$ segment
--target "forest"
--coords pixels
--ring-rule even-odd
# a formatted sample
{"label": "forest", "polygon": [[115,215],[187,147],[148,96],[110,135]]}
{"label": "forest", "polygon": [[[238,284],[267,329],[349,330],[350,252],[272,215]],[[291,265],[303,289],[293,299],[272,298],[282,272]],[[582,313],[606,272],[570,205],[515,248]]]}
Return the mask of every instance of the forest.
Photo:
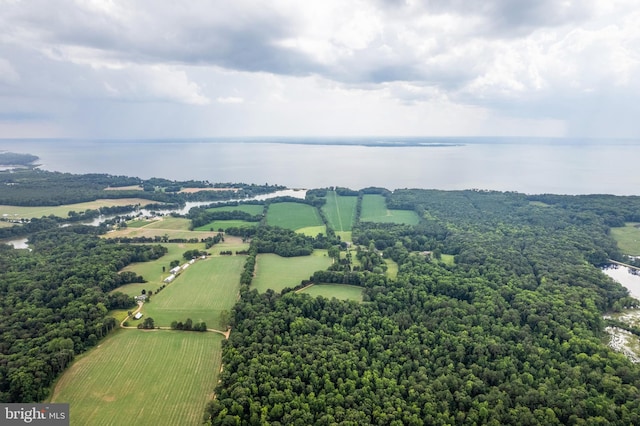
{"label": "forest", "polygon": [[[422,219],[418,226],[357,223],[353,233],[353,243],[373,247],[400,265],[395,281],[370,271],[318,272],[311,280],[341,281],[365,287],[367,303],[328,299],[290,292],[259,294],[245,285],[233,315],[233,331],[223,350],[224,371],[214,399],[207,408],[204,421],[211,424],[380,424],[391,425],[478,424],[638,424],[640,420],[640,368],[606,346],[602,314],[634,303],[627,291],[598,270],[610,258],[623,258],[609,234],[609,224],[633,218],[639,204],[637,197],[593,196],[588,204],[582,196],[530,197],[522,194],[479,191],[400,190],[386,193],[388,208],[416,210]],[[440,254],[454,255],[455,263],[450,266],[438,260]]]}

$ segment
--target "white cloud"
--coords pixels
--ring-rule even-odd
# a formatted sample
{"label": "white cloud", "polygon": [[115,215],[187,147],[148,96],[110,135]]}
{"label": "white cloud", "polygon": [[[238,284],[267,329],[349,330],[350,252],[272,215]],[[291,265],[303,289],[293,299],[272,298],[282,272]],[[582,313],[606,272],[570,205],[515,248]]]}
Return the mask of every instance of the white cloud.
{"label": "white cloud", "polygon": [[[445,122],[452,134],[471,131],[498,133],[508,129],[516,133],[545,132],[561,136],[564,132],[577,133],[586,121],[598,124],[597,132],[605,134],[607,127],[640,137],[640,133],[624,110],[640,101],[640,26],[640,5],[634,0],[599,1],[509,0],[466,1],[462,0],[404,1],[335,0],[300,2],[292,0],[254,1],[193,0],[189,1],[62,0],[55,2],[36,0],[28,2],[2,2],[0,45],[0,96],[29,99],[38,111],[37,102],[70,102],[88,108],[106,101],[134,105],[140,115],[157,111],[148,104],[163,104],[161,110],[184,108],[185,130],[216,131],[237,124],[239,132],[290,132],[323,132],[330,117],[337,122],[335,132],[367,132],[367,123],[378,131],[408,134],[443,132]],[[196,121],[235,113],[225,111],[233,105],[243,120],[228,120],[225,124],[195,125]],[[604,105],[611,111],[592,120],[593,109]],[[285,125],[287,113],[297,118],[295,124]],[[267,119],[275,106],[281,119]],[[437,123],[425,117],[438,117]]]}

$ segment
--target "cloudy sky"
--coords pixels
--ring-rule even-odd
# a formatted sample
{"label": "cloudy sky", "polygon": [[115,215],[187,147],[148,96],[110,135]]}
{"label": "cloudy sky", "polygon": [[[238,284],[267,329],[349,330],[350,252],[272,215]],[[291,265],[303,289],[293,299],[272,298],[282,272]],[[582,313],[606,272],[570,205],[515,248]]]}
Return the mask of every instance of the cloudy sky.
{"label": "cloudy sky", "polygon": [[238,136],[333,136],[347,135],[640,137],[640,2],[636,0],[279,0],[260,1],[172,0],[0,0],[0,137],[156,138]]}

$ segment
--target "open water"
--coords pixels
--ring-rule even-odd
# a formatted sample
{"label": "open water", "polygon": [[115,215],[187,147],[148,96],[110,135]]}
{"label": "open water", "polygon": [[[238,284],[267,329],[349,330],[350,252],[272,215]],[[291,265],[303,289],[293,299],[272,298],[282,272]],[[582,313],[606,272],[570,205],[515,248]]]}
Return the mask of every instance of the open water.
{"label": "open water", "polygon": [[534,193],[580,194],[603,193],[622,195],[640,195],[640,141],[626,140],[515,139],[465,138],[426,138],[362,139],[255,139],[107,141],[57,140],[0,140],[0,150],[38,155],[42,169],[76,173],[106,173],[144,178],[159,177],[177,180],[207,180],[211,182],[232,182],[281,184],[291,188],[312,188],[340,186],[356,189],[372,186],[389,188],[430,188],[447,190],[480,189]]}

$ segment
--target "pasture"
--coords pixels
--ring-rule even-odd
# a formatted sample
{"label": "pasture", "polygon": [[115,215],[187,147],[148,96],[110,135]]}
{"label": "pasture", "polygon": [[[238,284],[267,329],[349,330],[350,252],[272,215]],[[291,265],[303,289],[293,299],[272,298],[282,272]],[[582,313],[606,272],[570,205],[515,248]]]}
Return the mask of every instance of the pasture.
{"label": "pasture", "polygon": [[418,224],[419,218],[415,212],[410,210],[387,210],[385,198],[381,195],[375,194],[364,194],[362,201],[362,207],[360,220],[364,222],[386,223],[390,223],[414,225]]}
{"label": "pasture", "polygon": [[[237,300],[240,285],[239,280],[246,258],[245,256],[218,256],[197,261],[185,270],[159,293],[151,296],[151,302],[145,303],[142,311],[145,317],[153,317],[156,326],[170,326],[172,321],[184,321],[190,317],[194,323],[206,322],[208,328],[225,329],[228,324],[222,322],[221,311],[230,311]],[[131,325],[135,326],[138,321],[130,321]]]}
{"label": "pasture", "polygon": [[359,302],[363,302],[363,294],[364,288],[356,286],[339,284],[317,284],[306,288],[299,292],[302,293],[308,294],[314,297],[321,296],[329,299],[334,298],[341,300],[353,300]]}
{"label": "pasture", "polygon": [[31,218],[40,218],[44,216],[52,215],[63,218],[67,218],[70,211],[81,212],[88,210],[95,210],[104,207],[108,207],[134,205],[144,206],[155,202],[141,198],[123,198],[121,199],[99,199],[94,201],[88,202],[55,206],[43,206],[29,207],[4,205],[0,205],[0,216],[7,215],[5,216],[12,219]]}
{"label": "pasture", "polygon": [[356,218],[356,214],[357,196],[338,196],[335,191],[327,191],[326,204],[322,206],[322,209],[330,226],[338,233],[351,231]]}
{"label": "pasture", "polygon": [[79,426],[124,425],[200,425],[205,404],[212,398],[212,390],[217,380],[221,362],[221,342],[223,337],[215,333],[158,331],[119,330],[74,362],[57,382],[50,402],[64,402],[70,404],[70,424]]}
{"label": "pasture", "polygon": [[225,206],[209,208],[206,210],[210,212],[214,212],[225,211],[225,212],[232,211],[241,211],[247,213],[251,215],[261,215],[264,209],[264,205],[260,204],[240,204],[237,206]]}
{"label": "pasture", "polygon": [[624,254],[631,255],[640,255],[640,223],[626,223],[624,227],[619,227],[611,228],[611,235],[616,241],[620,249]]}
{"label": "pasture", "polygon": [[117,238],[128,237],[132,238],[139,237],[153,238],[158,237],[165,237],[169,239],[190,239],[194,238],[203,239],[215,235],[219,232],[215,231],[203,231],[193,231],[189,230],[190,226],[190,220],[185,218],[178,218],[169,216],[165,216],[158,220],[154,220],[140,226],[133,226],[108,232],[104,237],[107,238]]}
{"label": "pasture", "polygon": [[221,228],[224,232],[227,228],[238,228],[253,227],[258,226],[259,222],[252,222],[240,220],[214,220],[214,221],[196,228],[194,228],[194,231],[219,231]]}
{"label": "pasture", "polygon": [[440,260],[446,265],[450,266],[454,266],[455,264],[455,259],[454,255],[445,254],[441,254],[441,256]]}
{"label": "pasture", "polygon": [[256,261],[256,274],[253,279],[251,287],[256,289],[260,292],[264,292],[270,288],[277,292],[287,287],[294,287],[300,284],[302,280],[308,280],[313,273],[320,270],[326,270],[331,264],[332,260],[327,255],[327,250],[316,250],[309,256],[302,256],[286,258],[273,254],[258,254]]}
{"label": "pasture", "polygon": [[293,202],[271,203],[267,213],[267,224],[296,231],[308,227],[322,227],[324,224],[316,208],[312,206],[305,204]]}
{"label": "pasture", "polygon": [[386,258],[384,260],[387,267],[386,274],[386,276],[392,279],[396,279],[397,277],[398,272],[399,268],[398,264],[394,261],[392,259]]}
{"label": "pasture", "polygon": [[[196,249],[204,249],[204,244],[200,243],[194,244],[168,243],[163,243],[162,245],[168,249],[168,253],[158,259],[146,262],[139,262],[128,265],[121,271],[131,271],[144,277],[149,282],[143,283],[128,284],[117,288],[113,291],[119,291],[129,295],[134,296],[141,294],[141,289],[156,291],[163,283],[163,279],[169,275],[170,266],[170,262],[174,260],[179,260],[181,264],[185,262],[182,255],[185,251]],[[163,266],[166,270],[163,272]]]}

